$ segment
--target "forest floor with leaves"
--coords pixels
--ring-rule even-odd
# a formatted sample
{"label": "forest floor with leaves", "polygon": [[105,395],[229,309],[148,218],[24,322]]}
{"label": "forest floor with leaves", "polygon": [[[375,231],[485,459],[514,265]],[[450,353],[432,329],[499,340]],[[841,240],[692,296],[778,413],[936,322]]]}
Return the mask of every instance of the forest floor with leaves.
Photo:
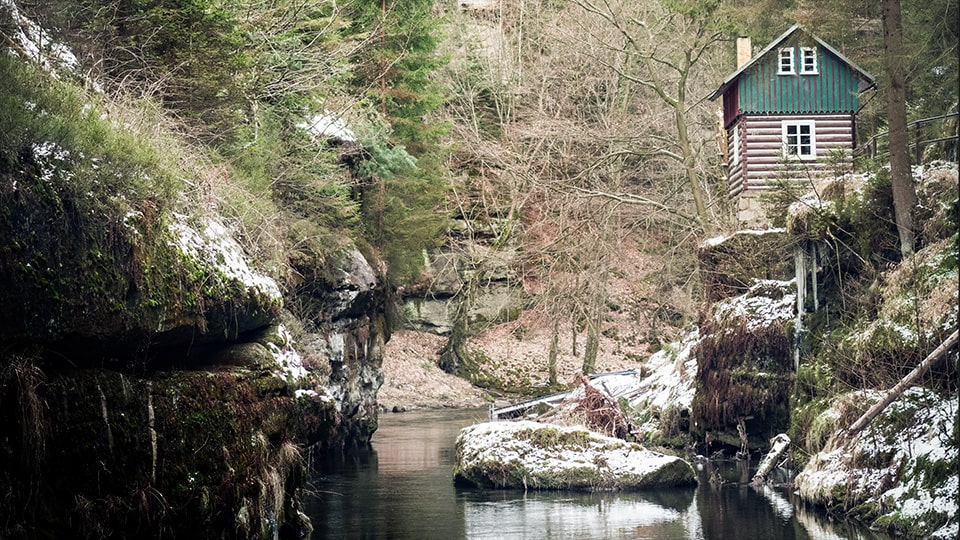
{"label": "forest floor with leaves", "polygon": [[[384,382],[378,393],[378,402],[382,411],[393,412],[421,409],[456,408],[474,408],[487,406],[491,403],[498,407],[527,398],[522,394],[485,390],[460,377],[446,373],[437,366],[438,352],[446,341],[445,337],[407,330],[401,330],[393,333],[386,347],[382,367],[384,374]],[[516,340],[512,337],[508,328],[502,328],[484,335],[484,351],[502,351],[498,358],[513,358],[513,361],[499,360],[495,369],[502,373],[526,372],[529,367],[525,354],[514,355],[506,354],[509,349],[516,350]],[[636,361],[602,354],[597,361],[597,372],[608,372],[641,367]],[[579,371],[572,362],[562,362],[558,371],[561,384],[573,384]],[[535,349],[538,345],[527,342],[525,349]],[[547,351],[548,343],[541,343],[542,351]],[[538,373],[545,378],[545,373]]]}
{"label": "forest floor with leaves", "polygon": [[460,377],[446,373],[437,366],[438,352],[447,339],[433,334],[402,329],[393,333],[386,346],[383,361],[384,382],[378,393],[378,400],[381,410],[398,412],[404,410],[432,408],[471,408],[485,406],[494,399],[488,393]]}

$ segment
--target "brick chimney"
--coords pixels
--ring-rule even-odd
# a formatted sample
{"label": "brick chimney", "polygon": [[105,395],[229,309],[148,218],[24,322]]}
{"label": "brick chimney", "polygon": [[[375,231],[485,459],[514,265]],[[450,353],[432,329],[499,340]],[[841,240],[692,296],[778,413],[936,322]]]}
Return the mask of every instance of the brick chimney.
{"label": "brick chimney", "polygon": [[748,62],[752,57],[752,46],[750,37],[742,36],[737,38],[736,43],[737,69],[738,69]]}

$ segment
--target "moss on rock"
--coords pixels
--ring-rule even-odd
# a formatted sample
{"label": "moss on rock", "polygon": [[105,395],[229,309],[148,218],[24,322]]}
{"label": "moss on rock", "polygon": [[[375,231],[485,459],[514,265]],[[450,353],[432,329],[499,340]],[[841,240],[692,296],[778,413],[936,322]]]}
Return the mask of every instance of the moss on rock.
{"label": "moss on rock", "polygon": [[957,396],[943,397],[927,389],[913,388],[886,409],[860,434],[851,438],[845,435],[845,429],[858,415],[881,396],[879,392],[857,392],[837,397],[820,416],[827,418],[826,423],[833,426],[831,437],[835,444],[814,455],[794,482],[803,500],[868,521],[873,528],[883,529],[910,538],[955,538],[957,527],[957,511],[958,467],[960,460],[955,430],[957,405]]}
{"label": "moss on rock", "polygon": [[[224,531],[235,531],[237,538],[272,537],[270,530],[296,518],[305,471],[300,449],[330,440],[339,420],[333,402],[316,399],[289,399],[286,385],[262,385],[263,379],[276,379],[275,375],[238,368],[213,372],[178,372],[144,377],[103,370],[46,370],[43,383],[27,393],[13,382],[9,368],[0,384],[0,400],[14,403],[39,402],[40,417],[21,414],[5,407],[0,419],[4,433],[23,433],[31,424],[41,431],[37,439],[21,438],[3,447],[15,456],[33,456],[29,470],[18,468],[15,460],[5,461],[0,477],[23,506],[3,503],[6,514],[41,531],[58,531],[69,536],[100,537],[108,534],[132,537],[145,530],[167,530],[177,536],[218,536]],[[237,527],[240,514],[245,525]]]}
{"label": "moss on rock", "polygon": [[679,458],[650,451],[636,444],[590,432],[583,428],[573,428],[523,421],[519,422],[495,422],[475,425],[462,430],[457,440],[454,470],[455,482],[483,487],[502,488],[591,490],[629,490],[694,485],[697,478],[690,464]]}
{"label": "moss on rock", "polygon": [[794,315],[795,294],[789,292],[790,282],[758,282],[744,295],[714,304],[701,320],[699,340],[692,353],[698,360],[697,389],[691,412],[693,430],[709,447],[715,442],[734,449],[756,450],[765,447],[770,439],[787,428],[790,420],[789,398],[794,379],[792,342],[787,330],[787,323]]}

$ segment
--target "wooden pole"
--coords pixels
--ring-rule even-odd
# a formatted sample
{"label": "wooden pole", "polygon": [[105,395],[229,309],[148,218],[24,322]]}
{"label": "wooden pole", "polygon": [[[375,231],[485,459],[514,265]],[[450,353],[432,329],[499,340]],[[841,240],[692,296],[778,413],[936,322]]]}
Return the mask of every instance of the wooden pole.
{"label": "wooden pole", "polygon": [[848,430],[848,435],[852,436],[858,433],[864,428],[891,403],[941,359],[958,343],[958,331],[955,330],[948,338],[922,361],[918,366],[902,379],[899,383],[889,390],[883,398],[860,417]]}

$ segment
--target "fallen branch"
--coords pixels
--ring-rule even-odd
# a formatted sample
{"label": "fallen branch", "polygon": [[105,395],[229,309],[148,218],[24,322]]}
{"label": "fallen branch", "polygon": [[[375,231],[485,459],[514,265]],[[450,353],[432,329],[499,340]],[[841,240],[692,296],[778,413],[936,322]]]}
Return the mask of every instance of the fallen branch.
{"label": "fallen branch", "polygon": [[756,485],[761,484],[766,481],[767,476],[777,463],[780,457],[789,446],[791,440],[786,434],[781,433],[772,440],[772,445],[770,450],[762,460],[755,475],[751,482]]}
{"label": "fallen branch", "polygon": [[899,397],[904,391],[910,387],[923,375],[948,353],[958,342],[958,331],[954,331],[945,341],[932,352],[913,370],[896,385],[888,391],[884,397],[861,416],[847,431],[849,436],[855,435],[862,430],[891,403]]}
{"label": "fallen branch", "polygon": [[562,405],[541,416],[541,420],[549,418],[551,422],[566,424],[571,418],[579,418],[589,430],[609,436],[623,439],[632,434],[633,426],[620,407],[616,399],[591,385],[590,380],[582,374],[578,374],[574,381],[577,385],[583,387],[583,396],[573,397],[574,391],[570,392],[564,400],[563,405],[571,405],[567,407]]}

